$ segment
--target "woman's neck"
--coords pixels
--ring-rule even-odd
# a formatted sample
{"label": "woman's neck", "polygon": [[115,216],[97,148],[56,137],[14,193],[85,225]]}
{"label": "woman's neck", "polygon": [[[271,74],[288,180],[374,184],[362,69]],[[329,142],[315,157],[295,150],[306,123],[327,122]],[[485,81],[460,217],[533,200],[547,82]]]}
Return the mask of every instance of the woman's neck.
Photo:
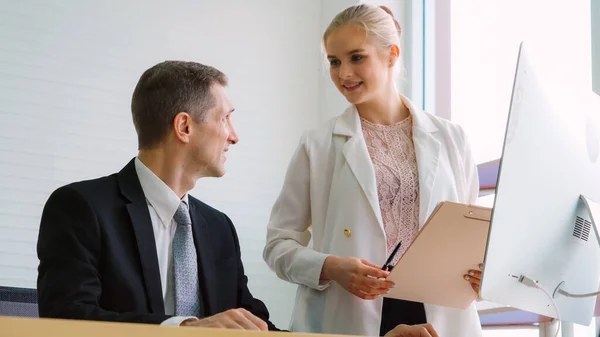
{"label": "woman's neck", "polygon": [[410,114],[409,109],[405,106],[396,90],[393,90],[393,92],[387,93],[363,103],[357,104],[356,106],[361,117],[374,124],[391,125],[399,122],[407,118]]}

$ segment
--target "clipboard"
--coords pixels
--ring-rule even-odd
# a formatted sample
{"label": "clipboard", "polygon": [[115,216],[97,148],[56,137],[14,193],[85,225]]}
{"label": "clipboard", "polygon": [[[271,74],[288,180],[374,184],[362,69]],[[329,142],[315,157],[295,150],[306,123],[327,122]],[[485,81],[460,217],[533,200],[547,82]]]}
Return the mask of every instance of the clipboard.
{"label": "clipboard", "polygon": [[479,269],[479,263],[483,263],[487,242],[491,212],[490,208],[445,201],[439,203],[415,239],[398,262],[391,271],[387,279],[396,285],[385,297],[400,299],[460,309],[465,309],[478,297],[469,282],[464,279],[464,275],[471,269]]}

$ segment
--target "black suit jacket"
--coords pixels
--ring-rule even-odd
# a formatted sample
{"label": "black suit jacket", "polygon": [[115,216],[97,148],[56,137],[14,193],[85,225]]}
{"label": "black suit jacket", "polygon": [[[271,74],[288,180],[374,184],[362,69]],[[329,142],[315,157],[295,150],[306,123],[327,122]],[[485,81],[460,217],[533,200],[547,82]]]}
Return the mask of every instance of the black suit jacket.
{"label": "black suit jacket", "polygon": [[[40,317],[147,323],[159,323],[171,317],[165,314],[155,240],[149,210],[132,160],[129,164],[118,173],[94,180],[75,183],[60,188],[52,193],[44,208],[41,220],[37,249],[39,264],[37,286]],[[236,231],[230,218],[189,195],[189,202],[195,246],[197,251],[200,286],[205,316],[210,316],[233,308],[244,308],[265,321],[271,330],[277,330],[269,320],[269,314],[264,304],[252,296],[248,288],[240,253],[240,248]]]}

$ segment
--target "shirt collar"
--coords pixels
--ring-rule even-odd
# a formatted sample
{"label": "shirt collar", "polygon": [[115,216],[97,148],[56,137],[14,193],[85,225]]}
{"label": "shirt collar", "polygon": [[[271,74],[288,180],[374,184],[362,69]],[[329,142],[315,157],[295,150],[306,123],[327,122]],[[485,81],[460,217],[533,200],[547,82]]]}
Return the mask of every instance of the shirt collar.
{"label": "shirt collar", "polygon": [[135,168],[144,194],[148,202],[155,210],[162,223],[163,226],[168,227],[173,217],[181,202],[182,201],[189,205],[187,192],[180,200],[172,189],[167,185],[136,157],[135,160]]}

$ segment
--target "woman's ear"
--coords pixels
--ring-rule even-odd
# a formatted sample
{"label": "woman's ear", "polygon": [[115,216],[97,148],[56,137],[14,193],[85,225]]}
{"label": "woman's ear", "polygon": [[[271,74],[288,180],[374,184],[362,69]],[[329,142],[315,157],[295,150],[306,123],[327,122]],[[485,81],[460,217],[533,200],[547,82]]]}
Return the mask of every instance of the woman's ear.
{"label": "woman's ear", "polygon": [[393,67],[396,63],[398,60],[400,56],[400,49],[398,45],[394,44],[392,44],[389,48],[389,67]]}

